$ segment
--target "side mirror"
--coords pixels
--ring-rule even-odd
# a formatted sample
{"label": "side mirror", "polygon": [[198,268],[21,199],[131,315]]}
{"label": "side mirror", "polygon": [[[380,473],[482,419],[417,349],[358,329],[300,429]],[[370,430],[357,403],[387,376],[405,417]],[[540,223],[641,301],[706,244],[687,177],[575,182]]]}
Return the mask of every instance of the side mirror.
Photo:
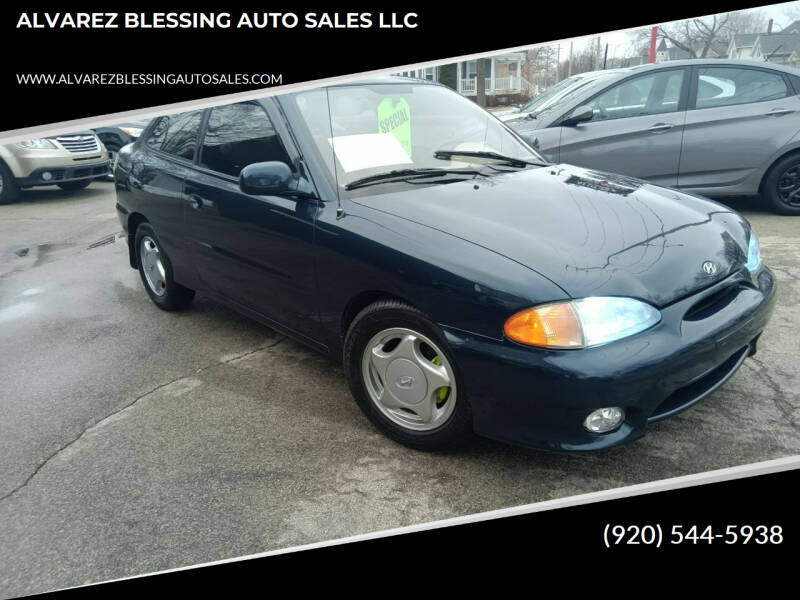
{"label": "side mirror", "polygon": [[269,161],[250,164],[241,171],[239,178],[239,186],[244,193],[254,195],[276,195],[285,194],[296,190],[297,185],[290,168],[286,163],[277,161]]}
{"label": "side mirror", "polygon": [[571,114],[567,118],[562,121],[562,125],[572,126],[592,120],[594,116],[594,111],[589,105],[582,105],[573,110]]}
{"label": "side mirror", "polygon": [[520,137],[529,145],[533,148],[538,151],[540,147],[538,137],[534,135],[530,134],[520,134]]}

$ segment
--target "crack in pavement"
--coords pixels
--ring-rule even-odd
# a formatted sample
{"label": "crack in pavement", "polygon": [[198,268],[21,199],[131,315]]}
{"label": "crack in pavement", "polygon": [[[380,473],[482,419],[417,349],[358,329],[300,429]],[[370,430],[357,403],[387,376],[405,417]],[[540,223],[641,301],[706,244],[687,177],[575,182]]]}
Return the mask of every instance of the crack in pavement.
{"label": "crack in pavement", "polygon": [[787,268],[777,267],[773,265],[770,265],[770,269],[782,273],[791,279],[800,281],[800,277],[793,274]]}
{"label": "crack in pavement", "polygon": [[774,395],[772,399],[775,406],[790,426],[796,429],[800,429],[800,423],[797,423],[793,413],[798,409],[785,394],[779,383],[775,381],[769,372],[770,368],[762,361],[751,355],[750,360],[758,366],[758,369],[753,369],[753,372],[773,391]]}
{"label": "crack in pavement", "polygon": [[265,350],[273,349],[287,339],[284,335],[272,342],[222,361],[217,362],[201,367],[189,374],[181,375],[167,382],[158,385],[146,392],[136,397],[130,402],[118,409],[113,411],[104,417],[87,426],[73,439],[60,447],[37,465],[31,474],[19,485],[6,494],[0,497],[0,502],[8,499],[27,486],[33,479],[51,460],[76,443],[89,432],[102,424],[109,419],[132,407],[141,400],[163,388],[179,381],[208,370],[221,367]]}

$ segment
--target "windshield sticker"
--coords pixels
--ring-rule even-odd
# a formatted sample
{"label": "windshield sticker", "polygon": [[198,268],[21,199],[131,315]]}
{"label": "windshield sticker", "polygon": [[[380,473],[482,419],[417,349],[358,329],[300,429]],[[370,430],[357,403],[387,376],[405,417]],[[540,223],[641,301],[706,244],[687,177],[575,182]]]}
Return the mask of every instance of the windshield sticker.
{"label": "windshield sticker", "polygon": [[408,164],[412,163],[411,159],[396,136],[391,133],[374,133],[345,136],[338,136],[334,138],[329,138],[329,142],[332,146],[335,154],[343,170],[348,173],[370,168]]}
{"label": "windshield sticker", "polygon": [[391,98],[384,98],[377,107],[378,129],[379,133],[390,133],[395,136],[409,157],[412,157],[411,130],[411,111],[410,106],[407,100],[403,98],[395,100]]}

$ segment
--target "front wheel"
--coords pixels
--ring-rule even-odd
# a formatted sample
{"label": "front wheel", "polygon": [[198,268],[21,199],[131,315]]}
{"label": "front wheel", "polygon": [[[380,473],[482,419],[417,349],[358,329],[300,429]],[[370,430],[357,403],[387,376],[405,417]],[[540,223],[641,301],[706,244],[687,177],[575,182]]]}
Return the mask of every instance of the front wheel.
{"label": "front wheel", "polygon": [[800,216],[800,154],[795,154],[782,159],[773,166],[762,187],[762,199],[767,207],[780,214],[794,216]]}
{"label": "front wheel", "polygon": [[194,298],[195,291],[185,287],[174,281],[171,264],[159,241],[151,225],[143,222],[136,230],[135,239],[136,258],[141,278],[147,292],[151,299],[159,308],[169,311],[178,310],[189,306]]}
{"label": "front wheel", "polygon": [[8,167],[0,160],[0,205],[5,204],[10,204],[16,201],[19,196],[19,188],[13,175]]}
{"label": "front wheel", "polygon": [[66,191],[77,191],[86,188],[91,182],[90,178],[85,180],[71,181],[56,184],[58,187]]}
{"label": "front wheel", "polygon": [[359,407],[381,431],[394,440],[411,447],[426,450],[447,449],[461,444],[472,436],[472,417],[469,402],[454,359],[438,327],[419,311],[399,301],[387,300],[374,303],[360,312],[349,329],[344,346],[344,364],[351,390]]}

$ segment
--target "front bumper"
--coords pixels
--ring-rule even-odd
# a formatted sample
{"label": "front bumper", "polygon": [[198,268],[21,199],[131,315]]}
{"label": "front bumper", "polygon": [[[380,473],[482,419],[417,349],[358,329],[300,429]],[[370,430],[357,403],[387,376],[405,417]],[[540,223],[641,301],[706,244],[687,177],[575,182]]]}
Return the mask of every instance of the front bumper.
{"label": "front bumper", "polygon": [[[43,167],[36,169],[26,177],[15,179],[20,187],[29,187],[51,185],[71,181],[78,181],[88,179],[93,179],[110,173],[110,160],[89,164],[82,164],[65,166]],[[47,179],[44,178],[45,173],[49,173],[51,178]]]}
{"label": "front bumper", "polygon": [[[774,309],[776,283],[772,272],[764,266],[754,279],[747,271],[737,273],[709,288],[662,309],[662,320],[658,325],[633,337],[602,346],[578,350],[547,350],[528,347],[509,341],[475,336],[453,328],[443,327],[460,369],[464,388],[471,402],[476,434],[502,441],[556,451],[584,451],[601,449],[632,441],[644,435],[647,424],[678,413],[701,400],[726,381],[756,349],[756,343]],[[585,417],[596,408],[622,406],[626,413],[624,422],[614,431],[604,434],[591,433],[582,427]]]}

